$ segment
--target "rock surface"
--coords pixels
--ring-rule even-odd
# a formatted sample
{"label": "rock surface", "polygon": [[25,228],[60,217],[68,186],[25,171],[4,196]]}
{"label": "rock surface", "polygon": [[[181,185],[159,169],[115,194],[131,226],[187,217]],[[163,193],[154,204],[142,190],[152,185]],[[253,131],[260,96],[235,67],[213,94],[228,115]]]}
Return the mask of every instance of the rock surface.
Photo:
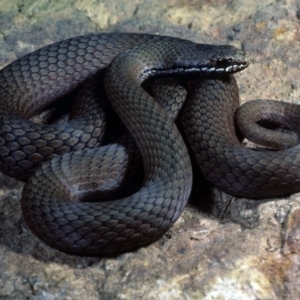
{"label": "rock surface", "polygon": [[[49,248],[41,242],[29,231],[22,217],[19,202],[22,184],[1,175],[0,209],[0,299],[223,299],[300,299],[299,263],[300,259],[300,197],[298,193],[288,198],[259,201],[236,199],[203,184],[194,191],[191,201],[179,220],[163,238],[148,247],[112,258],[95,258],[70,256]],[[70,37],[98,31],[113,31],[144,32],[181,37],[199,42],[212,43],[228,43],[245,49],[253,60],[248,69],[236,76],[240,87],[241,102],[257,98],[269,98],[299,103],[300,95],[299,53],[300,41],[300,6],[291,0],[281,1],[251,1],[197,0],[193,1],[181,0],[158,1],[76,0],[42,1],[26,0],[12,1],[0,0],[0,68],[20,57],[47,44]]]}

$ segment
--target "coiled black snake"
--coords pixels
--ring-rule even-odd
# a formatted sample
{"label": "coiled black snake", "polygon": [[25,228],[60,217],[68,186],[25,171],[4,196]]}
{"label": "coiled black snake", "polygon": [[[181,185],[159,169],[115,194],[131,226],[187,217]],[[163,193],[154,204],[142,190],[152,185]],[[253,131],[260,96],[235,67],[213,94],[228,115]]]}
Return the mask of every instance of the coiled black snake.
{"label": "coiled black snake", "polygon": [[[31,230],[48,245],[69,253],[86,254],[96,254],[128,251],[149,243],[160,237],[179,217],[187,202],[192,184],[191,164],[185,144],[175,125],[164,109],[147,93],[141,88],[141,84],[154,76],[196,74],[201,77],[189,81],[190,91],[189,98],[181,114],[182,126],[200,167],[206,178],[222,190],[237,196],[258,197],[273,196],[298,190],[300,163],[296,148],[288,149],[284,157],[277,152],[268,153],[251,151],[242,147],[235,134],[234,113],[238,105],[238,89],[234,78],[230,74],[243,69],[248,65],[248,60],[243,51],[230,46],[205,45],[168,37],[137,34],[116,34],[89,35],[66,40],[43,48],[20,59],[9,65],[0,72],[0,168],[6,174],[26,181],[21,202],[24,217]],[[104,116],[109,109],[105,103],[100,104],[88,100],[107,93],[111,104],[136,141],[141,152],[144,165],[144,176],[140,189],[133,194],[115,201],[87,202],[88,197],[95,198],[121,181],[130,167],[126,142],[123,146],[114,144],[98,147],[102,141],[107,121]],[[31,119],[45,109],[50,109],[62,96],[71,94],[79,86],[84,86],[88,96],[81,92],[80,99],[75,105],[77,111],[67,124],[34,124]],[[104,75],[105,91],[99,84]]]}

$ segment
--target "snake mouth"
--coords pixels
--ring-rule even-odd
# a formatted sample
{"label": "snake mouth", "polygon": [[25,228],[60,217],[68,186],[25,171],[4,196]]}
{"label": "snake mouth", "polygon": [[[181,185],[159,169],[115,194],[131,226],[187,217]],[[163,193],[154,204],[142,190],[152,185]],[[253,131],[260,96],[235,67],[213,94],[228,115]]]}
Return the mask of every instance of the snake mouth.
{"label": "snake mouth", "polygon": [[197,74],[207,76],[219,75],[232,74],[240,71],[244,69],[248,66],[250,62],[248,59],[244,60],[239,60],[231,58],[216,58],[210,60],[203,65],[200,65],[196,63],[192,64],[188,66],[181,66],[175,65],[171,67],[156,68],[147,68],[141,73],[140,78],[140,83],[151,77],[158,74],[162,75],[181,74]]}
{"label": "snake mouth", "polygon": [[172,68],[163,68],[165,69],[153,68],[145,69],[140,76],[140,81],[142,82],[151,77],[155,74],[165,75],[178,74],[198,74],[207,76],[227,74],[231,74],[235,73],[244,69],[249,65],[249,61],[241,62],[225,60],[215,60],[217,61],[212,61],[206,64],[201,66],[197,65],[196,66],[180,67],[176,66]]}
{"label": "snake mouth", "polygon": [[224,73],[229,74],[234,73],[240,71],[244,69],[249,65],[249,61],[238,61],[230,59],[219,59],[211,61],[208,65],[201,68],[201,71],[205,72],[214,73]]}

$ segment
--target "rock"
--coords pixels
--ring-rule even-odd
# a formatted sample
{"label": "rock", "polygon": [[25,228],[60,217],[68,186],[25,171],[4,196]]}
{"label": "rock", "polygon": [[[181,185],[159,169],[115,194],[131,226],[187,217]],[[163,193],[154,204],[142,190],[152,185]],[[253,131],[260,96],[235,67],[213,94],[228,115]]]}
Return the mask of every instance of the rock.
{"label": "rock", "polygon": [[[299,220],[300,197],[297,193],[286,199],[272,199],[260,201],[234,198],[216,190],[199,181],[188,206],[178,221],[159,241],[137,251],[109,258],[99,258],[71,256],[52,249],[40,242],[28,229],[22,217],[19,202],[21,196],[22,184],[2,176],[0,195],[0,299],[223,299],[298,299],[300,295],[298,274],[300,265]],[[237,75],[242,102],[257,98],[269,98],[299,103],[300,94],[299,55],[299,8],[294,1],[241,1],[189,1],[183,0],[161,1],[135,1],[121,2],[116,0],[106,1],[68,0],[52,1],[12,1],[0,0],[0,69],[19,57],[50,43],[74,36],[100,31],[111,31],[144,32],[181,37],[199,42],[234,45],[245,49],[253,60],[249,68]]]}

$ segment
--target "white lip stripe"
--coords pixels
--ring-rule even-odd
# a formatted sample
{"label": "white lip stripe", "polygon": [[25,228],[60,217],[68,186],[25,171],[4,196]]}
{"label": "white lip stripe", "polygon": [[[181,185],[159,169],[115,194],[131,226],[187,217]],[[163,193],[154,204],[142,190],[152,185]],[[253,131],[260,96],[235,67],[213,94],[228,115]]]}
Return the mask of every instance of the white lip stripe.
{"label": "white lip stripe", "polygon": [[179,68],[173,71],[167,70],[158,70],[154,69],[150,70],[146,70],[143,74],[141,74],[140,80],[143,81],[153,74],[158,73],[162,74],[167,73],[177,73],[184,72],[188,73],[188,72],[192,73],[194,72],[213,73],[213,72],[220,73],[229,73],[238,71],[244,68],[249,64],[247,63],[241,63],[237,65],[231,65],[225,68],[218,68],[212,67],[210,68],[206,66],[200,67],[202,66],[196,67],[192,67],[187,69],[181,68]]}

